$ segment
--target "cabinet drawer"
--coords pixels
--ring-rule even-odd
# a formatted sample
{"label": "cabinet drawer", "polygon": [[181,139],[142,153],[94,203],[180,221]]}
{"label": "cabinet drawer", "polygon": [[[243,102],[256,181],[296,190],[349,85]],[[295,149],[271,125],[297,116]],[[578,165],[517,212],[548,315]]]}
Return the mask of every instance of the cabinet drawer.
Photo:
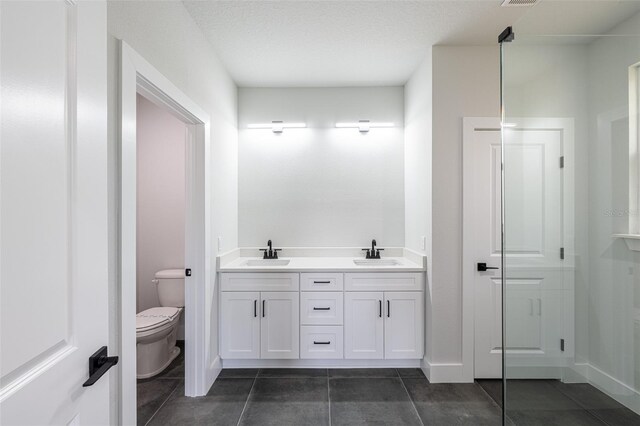
{"label": "cabinet drawer", "polygon": [[424,288],[424,273],[418,273],[382,272],[378,273],[349,273],[345,274],[345,290],[350,291],[422,291]]}
{"label": "cabinet drawer", "polygon": [[221,291],[299,291],[299,274],[295,273],[221,273]]}
{"label": "cabinet drawer", "polygon": [[300,359],[343,359],[343,327],[339,326],[301,326],[301,336]]}
{"label": "cabinet drawer", "polygon": [[306,325],[341,325],[343,322],[343,292],[302,292],[300,295],[300,323]]}
{"label": "cabinet drawer", "polygon": [[301,291],[343,291],[343,273],[301,273],[300,279],[301,281]]}

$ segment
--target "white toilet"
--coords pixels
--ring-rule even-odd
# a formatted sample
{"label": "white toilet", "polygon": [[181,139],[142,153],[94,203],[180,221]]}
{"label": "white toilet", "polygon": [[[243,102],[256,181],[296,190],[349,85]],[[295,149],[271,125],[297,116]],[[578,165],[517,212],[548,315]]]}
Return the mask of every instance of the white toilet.
{"label": "white toilet", "polygon": [[184,305],[184,269],[170,269],[159,271],[154,275],[161,307],[150,308],[137,314],[136,319],[137,351],[137,378],[142,379],[152,377],[162,372],[180,353],[180,348],[176,346],[176,337],[178,324]]}

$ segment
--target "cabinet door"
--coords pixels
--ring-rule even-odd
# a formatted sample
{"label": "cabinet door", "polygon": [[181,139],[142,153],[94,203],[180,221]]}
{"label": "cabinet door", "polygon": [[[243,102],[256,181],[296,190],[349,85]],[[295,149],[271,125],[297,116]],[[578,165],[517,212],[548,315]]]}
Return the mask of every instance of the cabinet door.
{"label": "cabinet door", "polygon": [[266,359],[299,359],[299,292],[262,292],[261,343],[261,358]]}
{"label": "cabinet door", "polygon": [[221,292],[221,355],[223,359],[260,359],[260,292]]}
{"label": "cabinet door", "polygon": [[385,359],[418,359],[423,357],[423,292],[385,292],[385,316],[384,320],[385,324]]}
{"label": "cabinet door", "polygon": [[382,292],[345,292],[345,358],[350,359],[383,359],[383,302],[384,300]]}

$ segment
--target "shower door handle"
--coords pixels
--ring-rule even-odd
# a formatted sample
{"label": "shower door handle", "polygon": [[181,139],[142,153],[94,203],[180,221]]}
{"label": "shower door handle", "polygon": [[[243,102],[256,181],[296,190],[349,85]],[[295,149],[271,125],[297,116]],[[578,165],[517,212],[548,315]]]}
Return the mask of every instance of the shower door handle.
{"label": "shower door handle", "polygon": [[482,262],[478,262],[480,263],[477,263],[477,271],[482,272],[484,272],[488,270],[496,270],[500,268],[496,267],[488,267],[486,263]]}

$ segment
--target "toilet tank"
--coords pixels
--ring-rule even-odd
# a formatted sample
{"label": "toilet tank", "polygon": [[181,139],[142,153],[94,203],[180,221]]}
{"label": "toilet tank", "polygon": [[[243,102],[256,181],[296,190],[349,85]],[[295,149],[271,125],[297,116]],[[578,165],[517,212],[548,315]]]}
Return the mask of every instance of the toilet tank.
{"label": "toilet tank", "polygon": [[169,269],[156,272],[155,277],[157,281],[157,288],[160,306],[167,307],[184,307],[185,301],[185,295],[184,282],[185,274],[184,269]]}

